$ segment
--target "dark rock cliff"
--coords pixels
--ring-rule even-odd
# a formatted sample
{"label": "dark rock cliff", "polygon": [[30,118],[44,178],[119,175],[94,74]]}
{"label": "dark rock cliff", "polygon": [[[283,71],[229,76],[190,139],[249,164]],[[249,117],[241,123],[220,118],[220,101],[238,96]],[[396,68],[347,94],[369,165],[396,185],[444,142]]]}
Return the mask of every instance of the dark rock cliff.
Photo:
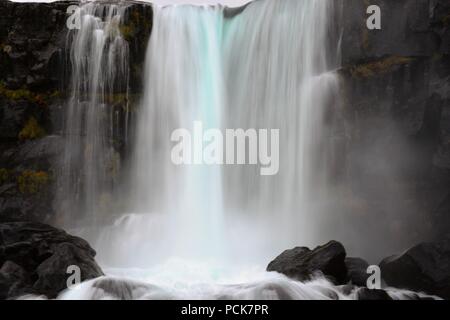
{"label": "dark rock cliff", "polygon": [[[424,237],[443,237],[450,229],[450,209],[449,205],[450,185],[450,3],[445,0],[402,0],[396,1],[382,0],[362,1],[343,1],[342,66],[341,73],[343,80],[343,104],[340,123],[340,151],[341,166],[347,190],[347,200],[343,207],[352,217],[355,225],[359,225],[369,238],[379,239],[380,255],[383,250],[383,242],[399,243],[399,249],[403,244],[400,235],[408,233],[409,241],[417,241]],[[378,5],[381,10],[381,30],[369,30],[366,26],[368,4]],[[386,221],[383,229],[376,229],[382,220]]]}
{"label": "dark rock cliff", "polygon": [[11,217],[16,219],[27,218],[46,219],[51,210],[51,163],[55,154],[59,152],[58,137],[52,137],[53,129],[50,106],[60,95],[60,59],[63,55],[65,34],[66,8],[71,3],[37,4],[22,4],[4,1],[0,3],[0,14],[2,18],[0,22],[0,156],[0,205],[2,209],[2,220]]}

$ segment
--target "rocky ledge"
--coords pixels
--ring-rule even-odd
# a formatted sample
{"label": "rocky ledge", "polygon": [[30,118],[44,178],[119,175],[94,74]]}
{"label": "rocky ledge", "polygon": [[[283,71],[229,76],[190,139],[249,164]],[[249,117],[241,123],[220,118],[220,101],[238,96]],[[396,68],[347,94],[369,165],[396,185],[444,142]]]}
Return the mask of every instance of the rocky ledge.
{"label": "rocky ledge", "polygon": [[0,299],[10,299],[19,297],[26,294],[43,295],[49,298],[54,298],[63,290],[67,288],[67,280],[70,275],[67,271],[69,266],[76,266],[80,268],[80,276],[82,281],[102,276],[103,272],[94,259],[96,253],[85,240],[72,236],[61,230],[44,224],[32,222],[7,222],[0,225]]}
{"label": "rocky ledge", "polygon": [[[297,247],[283,252],[268,265],[267,270],[280,273],[296,280],[307,281],[323,275],[337,286],[345,286],[345,292],[355,292],[355,297],[361,300],[390,300],[391,298],[386,291],[379,289],[369,289],[365,287],[369,276],[367,272],[369,265],[366,261],[360,258],[347,258],[345,249],[340,242],[332,241],[324,245],[311,250],[305,247]],[[381,278],[384,283],[383,287],[392,287],[420,292],[450,300],[450,240],[444,240],[439,242],[420,244],[400,254],[383,259],[380,264]],[[407,298],[414,299],[420,299],[419,295],[411,293]]]}
{"label": "rocky ledge", "polygon": [[[324,276],[345,294],[360,300],[391,300],[397,296],[409,299],[428,299],[430,295],[450,300],[450,239],[437,242],[420,244],[400,254],[383,259],[379,264],[383,289],[370,289],[366,287],[369,263],[360,258],[348,257],[344,246],[335,240],[312,250],[306,247],[297,247],[283,252],[268,265],[267,271],[281,273],[292,279],[305,282]],[[43,295],[49,298],[54,298],[67,288],[67,280],[71,275],[68,271],[68,266],[77,266],[80,270],[80,280],[84,281],[100,277],[104,275],[94,258],[96,253],[85,240],[68,234],[62,230],[44,224],[33,222],[2,222],[0,226],[0,299],[14,299],[28,294]],[[398,294],[392,288],[409,290]]]}

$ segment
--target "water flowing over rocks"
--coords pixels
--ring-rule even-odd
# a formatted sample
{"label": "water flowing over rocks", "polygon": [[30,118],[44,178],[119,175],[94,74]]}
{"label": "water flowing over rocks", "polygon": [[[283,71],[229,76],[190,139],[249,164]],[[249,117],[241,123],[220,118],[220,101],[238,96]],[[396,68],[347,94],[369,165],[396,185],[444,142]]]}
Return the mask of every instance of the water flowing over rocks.
{"label": "water flowing over rocks", "polygon": [[450,299],[450,240],[432,243],[424,243],[417,245],[401,254],[388,257],[381,261],[380,266],[383,278],[388,285],[395,287],[425,292],[439,296],[446,299]]}
{"label": "water flowing over rocks", "polygon": [[317,271],[333,280],[337,284],[343,284],[347,282],[347,270],[345,262],[346,252],[344,247],[338,242],[332,241],[324,245],[311,250],[305,247],[297,247],[293,249],[285,251],[273,260],[267,267],[267,271],[275,271],[286,275],[289,277],[302,281],[309,280],[315,276]]}
{"label": "water flowing over rocks", "polygon": [[44,295],[50,298],[54,298],[62,291],[67,288],[67,279],[71,275],[67,273],[67,268],[72,265],[79,267],[81,272],[80,276],[82,281],[102,276],[103,272],[94,260],[95,252],[85,240],[72,236],[61,230],[47,225],[31,222],[6,222],[0,224],[0,299],[15,298],[25,294]]}
{"label": "water flowing over rocks", "polygon": [[[355,298],[359,300],[391,300],[399,296],[405,299],[417,300],[424,299],[430,299],[434,296],[450,300],[450,240],[431,243],[422,243],[408,250],[401,254],[388,257],[380,262],[381,278],[384,284],[383,289],[367,289],[367,280],[370,274],[367,273],[369,265],[366,261],[360,258],[345,258],[346,254],[345,248],[339,242],[333,241],[312,250],[305,247],[298,247],[285,251],[273,260],[267,267],[267,271],[275,271],[296,280],[309,281],[316,279],[323,275],[336,285],[341,287],[341,293],[348,294],[353,293]],[[391,290],[393,288],[412,290],[399,293]]]}

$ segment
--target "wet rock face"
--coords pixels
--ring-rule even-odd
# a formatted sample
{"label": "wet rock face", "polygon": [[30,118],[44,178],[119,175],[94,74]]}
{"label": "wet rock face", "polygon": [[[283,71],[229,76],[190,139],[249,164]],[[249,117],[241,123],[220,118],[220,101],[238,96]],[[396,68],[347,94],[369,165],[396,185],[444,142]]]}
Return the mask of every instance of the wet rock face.
{"label": "wet rock face", "polygon": [[40,223],[24,222],[12,222],[10,223],[0,223],[0,299],[13,298],[25,294],[32,294],[45,295],[50,298],[56,297],[58,293],[67,288],[67,279],[71,275],[67,273],[67,268],[74,265],[80,268],[82,281],[102,276],[103,272],[94,260],[95,252],[85,240],[69,235],[63,231]]}
{"label": "wet rock face", "polygon": [[309,280],[318,273],[327,276],[336,284],[345,284],[347,281],[347,270],[345,262],[346,251],[342,245],[334,240],[324,245],[311,250],[305,247],[297,247],[293,249],[285,251],[273,260],[267,267],[267,271],[275,271],[283,274],[289,277],[302,281]]}
{"label": "wet rock face", "polygon": [[[351,192],[342,210],[352,216],[355,222],[361,219],[361,224],[357,228],[367,234],[384,232],[385,249],[372,253],[379,259],[390,243],[398,243],[400,248],[433,235],[438,239],[444,236],[450,228],[446,215],[450,216],[445,200],[449,193],[450,176],[450,56],[447,49],[450,43],[448,36],[450,6],[448,1],[435,0],[401,1],[376,0],[369,3],[381,7],[381,30],[369,30],[366,25],[368,3],[364,1],[343,1],[342,66],[341,70],[343,106],[341,113],[340,127],[345,128],[342,160],[339,167],[345,168],[345,184]],[[364,227],[368,225],[378,226],[370,221],[370,216],[376,216],[378,221],[385,219],[391,222],[382,230]],[[399,235],[409,235],[403,239],[399,242]],[[360,219],[360,213],[369,218]],[[370,250],[369,244],[364,250]]]}
{"label": "wet rock face", "polygon": [[0,172],[3,174],[0,180],[0,204],[1,210],[0,221],[32,220],[39,221],[51,220],[53,214],[50,209],[55,191],[55,177],[53,171],[59,164],[60,156],[63,151],[63,141],[61,137],[56,135],[49,135],[42,138],[23,142],[19,147],[13,146],[4,150],[0,159]]}
{"label": "wet rock face", "polygon": [[[68,28],[66,24],[72,12],[67,12],[69,6],[80,5],[79,1],[72,0],[49,3],[15,3],[7,1],[0,2],[0,14],[3,18],[0,22],[0,80],[8,89],[15,89],[26,88],[33,91],[42,91],[63,90],[67,88],[63,82],[67,78],[70,71],[67,67],[69,63],[67,53],[68,48],[67,37],[70,32],[76,32]],[[132,90],[140,87],[140,74],[146,50],[146,45],[152,28],[153,18],[153,12],[150,5],[129,1],[121,29],[123,37],[128,41],[130,46],[131,84]]]}
{"label": "wet rock face", "polygon": [[345,263],[348,271],[348,276],[351,283],[357,286],[366,286],[369,275],[367,272],[369,265],[366,261],[360,258],[349,257],[345,259]]}
{"label": "wet rock face", "polygon": [[0,4],[0,13],[3,18],[0,24],[0,67],[0,80],[4,82],[7,87],[14,89],[18,89],[25,86],[34,90],[57,88],[60,80],[60,69],[57,62],[63,53],[65,35],[68,30],[65,26],[67,17],[66,10],[68,6],[79,3],[75,1],[66,1],[49,4],[33,3],[18,4],[3,0]]}
{"label": "wet rock face", "polygon": [[[374,0],[369,3],[365,1],[353,1],[348,3],[344,3],[343,19],[344,25],[342,49],[344,64],[377,59],[387,56],[407,56],[411,57],[430,56],[440,47],[440,42],[430,25],[430,14],[440,15],[443,8],[430,9],[430,1],[426,0],[419,0],[415,1],[405,0],[394,1],[386,0]],[[366,12],[368,5],[378,5],[381,10],[381,30],[369,30],[366,26],[366,20],[369,15]],[[440,1],[442,6],[444,1]]]}
{"label": "wet rock face", "polygon": [[408,289],[416,291],[420,291],[439,296],[446,299],[450,299],[450,240],[432,243],[422,243],[408,250],[402,254],[389,257],[383,260],[380,264],[383,279],[389,285],[395,287]]}
{"label": "wet rock face", "polygon": [[50,220],[53,215],[52,203],[53,197],[54,168],[57,154],[61,154],[59,139],[53,135],[56,127],[52,122],[50,105],[63,98],[63,78],[65,41],[68,30],[65,26],[67,15],[67,6],[78,3],[78,1],[65,1],[48,4],[38,3],[15,3],[1,0],[0,5],[0,74],[0,221],[25,219],[43,221]]}

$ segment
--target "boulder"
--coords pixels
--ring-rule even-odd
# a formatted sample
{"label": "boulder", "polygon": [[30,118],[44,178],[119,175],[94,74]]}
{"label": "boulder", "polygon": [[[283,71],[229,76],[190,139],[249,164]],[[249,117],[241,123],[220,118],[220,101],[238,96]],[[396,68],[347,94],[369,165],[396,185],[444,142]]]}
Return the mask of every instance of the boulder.
{"label": "boulder", "polygon": [[435,230],[437,230],[437,235],[440,237],[450,236],[448,232],[450,229],[450,191],[440,202],[437,206],[433,213],[433,220],[435,223]]}
{"label": "boulder", "polygon": [[377,289],[360,288],[356,293],[356,296],[357,300],[392,300],[392,299],[388,294],[386,291]]}
{"label": "boulder", "polygon": [[0,224],[0,298],[13,298],[25,294],[35,294],[44,295],[50,298],[54,298],[62,291],[67,288],[66,282],[69,276],[67,268],[74,265],[80,268],[82,281],[99,277],[104,274],[94,259],[96,253],[85,240],[72,236],[61,230],[44,224],[32,222],[8,222]]}
{"label": "boulder", "polygon": [[306,281],[311,279],[318,273],[324,275],[337,284],[345,284],[347,281],[347,268],[345,262],[346,253],[345,249],[340,242],[332,241],[324,245],[311,250],[305,247],[297,247],[283,252],[268,265],[267,271],[275,271],[295,279],[302,281]]}
{"label": "boulder", "polygon": [[424,292],[441,297],[445,299],[450,299],[450,240],[431,243],[423,243],[416,246],[399,255],[395,255],[384,259],[380,264],[381,272],[383,280],[390,286]]}
{"label": "boulder", "polygon": [[30,280],[27,272],[20,266],[10,261],[6,261],[3,265],[0,270],[0,299],[6,299],[4,298],[19,296],[26,293],[34,293],[33,289],[29,285]]}
{"label": "boulder", "polygon": [[369,275],[367,272],[369,265],[366,261],[360,258],[349,257],[345,259],[345,263],[348,271],[348,276],[350,280],[354,285],[363,287],[366,286]]}

